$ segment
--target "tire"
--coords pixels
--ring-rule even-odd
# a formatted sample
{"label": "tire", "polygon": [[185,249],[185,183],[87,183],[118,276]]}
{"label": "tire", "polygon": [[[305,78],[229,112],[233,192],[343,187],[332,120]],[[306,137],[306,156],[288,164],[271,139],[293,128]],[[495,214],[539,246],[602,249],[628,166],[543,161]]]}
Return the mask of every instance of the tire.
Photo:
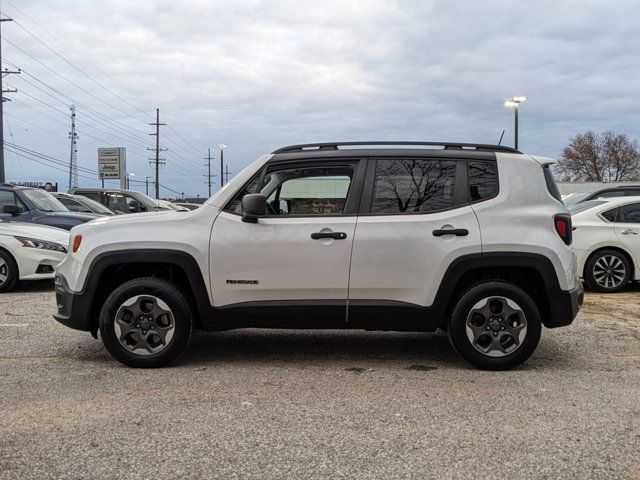
{"label": "tire", "polygon": [[0,249],[0,293],[11,291],[17,284],[19,276],[19,272],[17,264],[12,255],[6,251]]}
{"label": "tire", "polygon": [[516,367],[529,358],[539,343],[541,332],[541,322],[539,310],[530,295],[514,284],[502,281],[485,281],[470,288],[459,297],[449,319],[448,332],[449,340],[456,351],[467,361],[478,368],[488,370],[506,370]]}
{"label": "tire", "polygon": [[130,280],[116,288],[107,298],[100,313],[99,327],[103,344],[112,356],[122,363],[131,367],[154,368],[167,365],[176,359],[187,347],[193,334],[194,320],[189,303],[184,294],[172,283],[166,280],[152,277],[146,277]]}
{"label": "tire", "polygon": [[592,255],[588,260],[585,266],[584,275],[585,283],[590,290],[603,293],[612,293],[621,291],[626,287],[631,278],[631,265],[627,257],[619,251],[614,249],[603,249]]}

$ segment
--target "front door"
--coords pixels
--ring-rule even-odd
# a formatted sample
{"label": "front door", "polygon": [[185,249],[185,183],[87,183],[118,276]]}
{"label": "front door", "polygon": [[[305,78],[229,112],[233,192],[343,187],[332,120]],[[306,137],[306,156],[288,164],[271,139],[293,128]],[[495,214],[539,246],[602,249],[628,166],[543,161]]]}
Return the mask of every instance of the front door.
{"label": "front door", "polygon": [[[215,307],[219,318],[226,323],[245,323],[277,325],[293,322],[299,326],[334,322],[343,326],[345,320],[350,258],[355,229],[358,195],[357,189],[359,162],[320,160],[301,164],[287,163],[269,166],[245,185],[214,223],[211,239],[211,281]],[[240,200],[245,193],[261,192],[268,197],[268,212],[255,223],[243,223]]]}

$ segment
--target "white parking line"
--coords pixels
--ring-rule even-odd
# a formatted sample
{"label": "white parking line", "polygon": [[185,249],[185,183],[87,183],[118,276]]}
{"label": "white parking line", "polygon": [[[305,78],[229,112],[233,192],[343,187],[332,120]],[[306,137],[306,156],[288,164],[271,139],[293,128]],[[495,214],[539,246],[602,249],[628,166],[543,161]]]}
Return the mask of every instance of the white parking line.
{"label": "white parking line", "polygon": [[15,323],[11,324],[0,323],[0,327],[25,327],[30,325],[26,323],[22,324]]}

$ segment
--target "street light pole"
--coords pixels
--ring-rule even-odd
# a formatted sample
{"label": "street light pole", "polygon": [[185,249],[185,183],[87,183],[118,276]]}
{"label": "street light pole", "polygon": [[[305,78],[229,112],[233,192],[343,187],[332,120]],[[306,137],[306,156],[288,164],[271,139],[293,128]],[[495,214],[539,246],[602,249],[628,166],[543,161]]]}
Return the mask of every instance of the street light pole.
{"label": "street light pole", "polygon": [[223,155],[224,149],[228,147],[226,146],[228,145],[222,143],[217,145],[219,147],[220,151],[220,186],[222,187],[224,184],[224,177],[223,173],[224,169],[224,159]]}
{"label": "street light pole", "polygon": [[522,96],[514,97],[510,100],[508,100],[503,104],[507,107],[514,107],[514,146],[516,150],[518,149],[519,131],[519,108],[520,104],[526,102],[526,97]]}

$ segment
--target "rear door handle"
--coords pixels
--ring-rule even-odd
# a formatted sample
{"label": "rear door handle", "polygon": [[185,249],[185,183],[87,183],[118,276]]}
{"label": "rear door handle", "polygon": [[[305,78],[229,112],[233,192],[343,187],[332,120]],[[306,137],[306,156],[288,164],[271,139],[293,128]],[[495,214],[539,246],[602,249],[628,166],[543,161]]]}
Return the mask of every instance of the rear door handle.
{"label": "rear door handle", "polygon": [[347,238],[347,234],[343,232],[316,232],[311,234],[311,239],[317,240],[320,239],[326,239],[328,238],[338,240],[346,239]]}
{"label": "rear door handle", "polygon": [[441,236],[448,235],[463,236],[467,236],[470,232],[466,229],[436,229],[438,230],[433,230],[433,236],[439,237]]}
{"label": "rear door handle", "polygon": [[621,233],[625,235],[629,235],[629,234],[633,235],[637,235],[637,233],[636,231],[631,229],[628,229],[621,232]]}

